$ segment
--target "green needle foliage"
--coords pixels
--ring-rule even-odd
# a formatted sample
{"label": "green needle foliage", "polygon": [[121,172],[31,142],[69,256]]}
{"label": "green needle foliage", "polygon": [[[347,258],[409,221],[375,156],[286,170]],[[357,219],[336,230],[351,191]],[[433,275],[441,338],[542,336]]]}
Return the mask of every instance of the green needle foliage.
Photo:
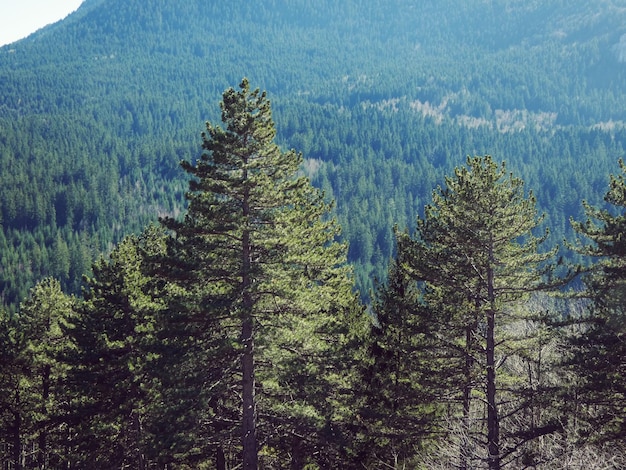
{"label": "green needle foliage", "polygon": [[321,431],[334,416],[324,406],[329,402],[315,395],[329,392],[341,379],[335,376],[330,362],[341,346],[347,320],[355,302],[350,268],[346,264],[346,247],[336,241],[340,227],[329,215],[331,207],[305,177],[299,175],[303,157],[294,151],[283,151],[273,142],[276,134],[267,95],[251,88],[245,78],[237,90],[231,88],[224,92],[221,104],[223,128],[208,123],[202,136],[204,152],[196,163],[182,162],[182,167],[192,177],[187,195],[189,205],[183,221],[164,219],[164,226],[173,232],[168,273],[169,280],[180,288],[178,300],[182,322],[202,324],[205,348],[215,353],[215,358],[208,366],[206,379],[213,391],[214,426],[224,437],[216,446],[216,461],[221,467],[229,451],[238,447],[226,437],[239,435],[243,469],[258,468],[260,449],[268,459],[278,455],[281,462],[292,460],[297,466],[314,458],[312,450]]}
{"label": "green needle foliage", "polygon": [[357,388],[363,396],[358,418],[362,426],[363,442],[358,455],[361,463],[369,468],[394,467],[400,462],[416,465],[412,459],[427,447],[435,436],[441,437],[440,419],[443,415],[448,398],[440,391],[446,388],[447,372],[452,369],[451,357],[437,356],[439,343],[435,338],[435,320],[429,316],[430,311],[422,301],[422,294],[417,284],[396,260],[390,264],[387,282],[378,286],[373,307],[375,317],[369,336],[364,343],[368,353],[361,364],[361,380]]}
{"label": "green needle foliage", "polygon": [[73,396],[72,410],[75,435],[75,457],[79,467],[100,468],[145,468],[149,460],[156,461],[159,454],[149,445],[153,439],[150,429],[158,424],[159,414],[154,410],[161,400],[157,366],[160,352],[158,333],[163,328],[162,317],[164,305],[160,296],[155,295],[154,284],[148,275],[147,260],[165,249],[164,234],[151,226],[140,236],[128,236],[113,251],[108,259],[102,258],[93,265],[93,277],[87,279],[83,302],[77,305],[77,315],[68,331],[75,348],[65,359],[71,367],[69,386]]}
{"label": "green needle foliage", "polygon": [[69,405],[68,382],[69,367],[58,359],[72,349],[64,330],[72,319],[73,299],[62,293],[59,281],[48,278],[41,281],[30,290],[30,295],[21,305],[20,314],[12,317],[3,315],[0,324],[0,342],[2,346],[2,355],[0,387],[0,426],[3,443],[0,459],[11,468],[69,468],[70,438],[66,417]]}
{"label": "green needle foliage", "polygon": [[577,233],[585,239],[586,245],[579,245],[579,252],[597,261],[584,276],[585,295],[589,297],[590,304],[586,315],[577,320],[583,325],[571,339],[570,360],[580,380],[578,391],[580,401],[587,409],[586,417],[591,430],[601,431],[595,436],[602,441],[622,441],[626,435],[626,348],[623,337],[626,332],[626,169],[624,162],[620,160],[620,174],[611,176],[605,199],[609,206],[605,208],[597,208],[585,203],[587,218],[584,222],[572,222]]}
{"label": "green needle foliage", "polygon": [[434,191],[432,204],[426,206],[424,218],[418,218],[415,236],[404,233],[398,234],[398,250],[402,265],[414,280],[423,285],[423,299],[435,324],[432,328],[440,339],[440,348],[453,358],[450,364],[456,372],[456,399],[461,405],[462,424],[459,433],[460,452],[456,465],[465,469],[476,458],[486,461],[490,469],[500,469],[506,460],[515,458],[525,438],[541,435],[535,422],[531,425],[535,429],[524,434],[524,439],[511,435],[501,436],[500,430],[504,421],[526,407],[520,397],[516,405],[511,404],[515,394],[504,392],[510,388],[501,367],[510,355],[515,354],[515,341],[508,332],[509,327],[521,318],[511,313],[511,306],[533,293],[551,287],[547,279],[551,276],[553,265],[546,263],[556,255],[556,249],[541,253],[540,246],[548,234],[538,237],[532,234],[542,220],[537,215],[534,197],[524,193],[523,181],[507,172],[504,163],[499,165],[489,156],[468,158],[466,167],[456,169],[453,177],[446,178],[446,187]]}

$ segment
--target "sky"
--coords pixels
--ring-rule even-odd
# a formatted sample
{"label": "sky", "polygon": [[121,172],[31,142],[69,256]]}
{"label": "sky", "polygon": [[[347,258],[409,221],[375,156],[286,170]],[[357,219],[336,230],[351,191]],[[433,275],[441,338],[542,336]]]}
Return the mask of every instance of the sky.
{"label": "sky", "polygon": [[0,46],[16,41],[25,37],[43,27],[64,18],[78,8],[83,0],[0,0]]}

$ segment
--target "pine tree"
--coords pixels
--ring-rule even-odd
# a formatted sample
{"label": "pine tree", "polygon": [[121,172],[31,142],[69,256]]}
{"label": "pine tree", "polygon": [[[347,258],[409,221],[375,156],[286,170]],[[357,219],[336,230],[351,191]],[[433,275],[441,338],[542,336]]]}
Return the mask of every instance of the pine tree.
{"label": "pine tree", "polygon": [[141,236],[128,236],[114,249],[108,258],[101,258],[93,264],[93,276],[87,279],[84,300],[76,306],[78,314],[67,331],[75,347],[65,359],[71,368],[69,383],[72,394],[72,409],[77,441],[75,453],[80,456],[79,465],[94,468],[105,468],[129,466],[139,469],[146,468],[150,458],[157,460],[160,449],[151,449],[149,444],[154,440],[149,428],[159,416],[153,408],[160,403],[157,361],[161,354],[158,334],[162,328],[163,299],[156,291],[153,280],[148,274],[147,260],[165,248],[163,232],[150,226]]}
{"label": "pine tree", "polygon": [[9,450],[8,455],[2,455],[3,465],[9,468],[65,468],[70,460],[68,445],[66,414],[68,410],[67,379],[68,368],[58,359],[70,346],[62,329],[72,317],[73,300],[62,292],[59,281],[48,278],[41,281],[30,290],[29,296],[21,305],[19,314],[13,316],[3,315],[0,325],[0,340],[2,344],[1,381],[0,420],[2,448]]}
{"label": "pine tree", "polygon": [[20,384],[22,380],[25,367],[21,352],[24,347],[24,339],[15,316],[3,311],[0,316],[0,418],[1,462],[3,466],[21,470],[22,466],[21,461],[23,442],[23,417],[24,409]]}
{"label": "pine tree", "polygon": [[572,337],[569,361],[580,380],[577,390],[578,398],[591,412],[587,416],[591,428],[601,441],[622,441],[626,435],[626,382],[625,378],[626,364],[626,347],[622,338],[626,330],[625,316],[626,284],[626,165],[620,159],[620,174],[611,176],[605,199],[609,206],[605,208],[596,208],[584,203],[587,219],[583,222],[571,221],[577,233],[586,240],[577,247],[580,253],[596,261],[584,275],[585,295],[589,300],[587,315],[574,320],[582,325]]}
{"label": "pine tree", "polygon": [[25,352],[28,356],[29,368],[28,392],[33,399],[29,413],[35,416],[33,423],[37,451],[36,464],[38,468],[60,467],[67,463],[69,458],[67,446],[68,439],[66,417],[69,401],[67,389],[68,366],[61,361],[61,357],[72,347],[64,331],[74,315],[74,299],[62,293],[60,281],[48,278],[41,281],[31,289],[30,296],[21,304],[19,316],[20,326],[27,335],[27,339]]}
{"label": "pine tree", "polygon": [[[229,407],[240,393],[242,462],[244,469],[257,469],[259,441],[285,441],[276,431],[285,429],[295,450],[306,438],[299,431],[298,421],[310,414],[306,385],[297,383],[291,375],[294,364],[312,368],[302,378],[308,385],[317,373],[323,378],[324,367],[315,363],[327,359],[345,309],[355,302],[349,268],[345,265],[346,247],[334,241],[340,232],[336,221],[329,217],[330,207],[305,177],[298,176],[303,157],[294,151],[282,151],[274,142],[275,133],[270,104],[265,92],[251,89],[245,78],[237,91],[231,88],[224,92],[221,108],[225,129],[208,123],[202,136],[204,152],[196,163],[183,162],[182,166],[191,177],[187,197],[189,204],[184,220],[164,219],[164,226],[176,233],[171,247],[172,261],[167,273],[186,291],[185,308],[190,318],[211,330],[208,346],[221,349],[212,365],[219,365],[220,370],[207,369],[207,381],[215,386],[215,397]],[[282,400],[282,419],[265,415]],[[231,369],[234,356],[240,367],[238,375]],[[300,451],[294,450],[293,458],[299,459]],[[238,383],[229,383],[232,377],[238,377]]]}
{"label": "pine tree", "polygon": [[359,420],[365,426],[362,432],[365,437],[359,457],[361,462],[377,468],[383,465],[395,468],[402,465],[416,465],[415,458],[441,430],[439,421],[447,398],[440,391],[446,388],[446,372],[454,369],[449,359],[437,355],[439,344],[432,331],[434,323],[427,305],[422,300],[423,295],[417,283],[404,270],[397,259],[390,264],[386,283],[378,285],[373,305],[374,320],[371,325],[369,340],[365,341],[368,352],[361,364],[361,377],[359,391],[363,398],[359,411]]}
{"label": "pine tree", "polygon": [[[418,219],[416,233],[413,238],[406,233],[399,234],[398,241],[400,258],[411,276],[426,286],[424,300],[439,311],[440,317],[437,321],[440,335],[463,363],[463,376],[460,380],[459,393],[463,408],[463,418],[468,432],[475,394],[482,395],[485,405],[486,427],[482,441],[486,443],[484,456],[490,469],[500,469],[505,458],[518,451],[519,441],[503,443],[501,429],[505,417],[501,410],[505,400],[500,389],[503,380],[497,373],[515,343],[507,337],[506,326],[515,320],[507,306],[534,292],[548,288],[552,267],[548,262],[555,255],[555,251],[539,252],[546,235],[539,237],[532,234],[540,222],[532,194],[525,196],[522,181],[507,172],[504,164],[498,165],[489,156],[468,158],[466,167],[457,168],[453,177],[446,177],[446,187],[437,189],[433,194],[433,202],[425,208],[425,216]],[[459,466],[466,469],[472,443],[461,444]]]}

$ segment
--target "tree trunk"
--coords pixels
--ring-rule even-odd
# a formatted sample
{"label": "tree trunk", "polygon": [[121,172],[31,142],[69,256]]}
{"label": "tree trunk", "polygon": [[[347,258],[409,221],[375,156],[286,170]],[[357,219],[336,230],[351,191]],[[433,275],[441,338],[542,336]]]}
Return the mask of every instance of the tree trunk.
{"label": "tree trunk", "polygon": [[244,319],[242,329],[242,338],[244,349],[242,356],[242,372],[243,376],[242,383],[243,405],[243,436],[242,440],[243,450],[243,468],[246,470],[257,470],[257,464],[256,433],[255,426],[255,400],[254,359],[253,325],[252,318],[249,317]]}
{"label": "tree trunk", "polygon": [[[243,470],[256,470],[258,466],[258,461],[255,422],[255,393],[254,348],[253,300],[250,290],[252,285],[251,262],[251,247],[250,232],[246,226],[242,234],[242,298],[243,302],[242,337],[243,350],[241,359],[242,371],[243,430],[242,428]],[[250,214],[248,190],[244,190],[243,211],[244,221]],[[248,172],[244,171],[244,180]]]}
{"label": "tree trunk", "polygon": [[301,438],[295,435],[292,436],[291,456],[291,460],[290,469],[293,470],[301,470],[303,467],[302,455],[301,442]]}
{"label": "tree trunk", "polygon": [[15,470],[22,470],[23,467],[22,462],[22,452],[21,431],[22,423],[21,406],[22,408],[19,385],[16,385],[15,398],[15,408],[13,412],[12,447],[12,451]]}
{"label": "tree trunk", "polygon": [[226,461],[224,451],[222,446],[221,445],[217,447],[216,464],[216,470],[226,470]]}
{"label": "tree trunk", "polygon": [[[47,433],[45,423],[42,427],[41,423],[40,426],[38,440],[38,452],[37,461],[39,470],[47,468]],[[50,393],[50,383],[51,365],[45,365],[42,374],[42,401],[41,406],[42,416],[47,420],[47,403]]]}
{"label": "tree trunk", "polygon": [[489,306],[487,313],[486,352],[487,382],[486,386],[487,412],[488,461],[490,470],[500,470],[501,466],[499,434],[499,419],[496,398],[496,381],[495,358],[495,304],[494,281],[493,260],[493,254],[491,251],[490,256],[490,264],[487,274],[487,283]]}
{"label": "tree trunk", "polygon": [[136,470],[145,470],[146,466],[146,460],[143,451],[141,443],[143,430],[141,424],[141,419],[137,411],[132,411],[132,422],[134,430],[134,440],[133,444],[135,448],[136,456]]}
{"label": "tree trunk", "polygon": [[495,361],[494,320],[495,314],[494,310],[490,308],[487,314],[487,338],[486,345],[487,373],[487,403],[488,409],[487,415],[488,437],[489,465],[489,470],[500,470],[499,420],[496,400],[495,367]]}
{"label": "tree trunk", "polygon": [[472,385],[472,370],[473,366],[472,347],[472,338],[473,332],[472,327],[466,327],[466,333],[465,356],[465,367],[464,374],[465,383],[463,389],[463,413],[462,432],[459,453],[459,470],[467,470],[468,466],[467,460],[469,453],[470,412]]}

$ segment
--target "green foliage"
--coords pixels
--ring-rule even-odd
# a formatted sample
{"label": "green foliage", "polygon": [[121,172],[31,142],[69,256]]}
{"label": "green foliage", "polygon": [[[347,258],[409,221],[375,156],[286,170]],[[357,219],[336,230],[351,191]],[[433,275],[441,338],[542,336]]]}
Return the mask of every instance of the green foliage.
{"label": "green foliage", "polygon": [[626,253],[625,249],[626,219],[624,211],[626,207],[626,167],[620,159],[620,174],[611,176],[605,199],[610,206],[604,210],[585,203],[587,218],[584,222],[573,222],[576,232],[583,238],[578,246],[579,251],[596,261],[584,276],[585,294],[591,300],[587,311],[581,318],[571,319],[582,324],[571,339],[568,360],[580,381],[575,384],[579,402],[588,408],[583,416],[592,429],[600,431],[596,436],[603,441],[621,441],[626,434],[624,425],[626,414],[626,383],[623,379],[625,350],[622,339],[624,332],[624,297],[626,290]]}
{"label": "green foliage", "polygon": [[[202,321],[204,332],[195,332],[202,348],[216,357],[202,379],[213,386],[209,403],[216,403],[212,410],[243,418],[225,422],[216,414],[211,425],[219,434],[215,449],[217,460],[228,448],[239,445],[231,437],[240,435],[244,468],[257,468],[259,442],[280,456],[302,465],[304,456],[312,456],[323,429],[335,420],[332,401],[314,398],[348,385],[332,364],[347,332],[347,313],[355,303],[350,271],[345,258],[346,247],[335,240],[339,233],[339,227],[321,193],[312,187],[306,177],[297,175],[303,158],[294,151],[283,151],[274,143],[275,131],[270,104],[264,92],[251,89],[245,78],[237,91],[231,88],[224,92],[221,106],[224,129],[208,123],[203,138],[204,152],[195,164],[183,161],[182,166],[192,177],[187,195],[189,206],[183,220],[164,219],[165,226],[176,234],[171,240],[166,279],[181,289],[180,303],[185,303],[182,322]],[[330,459],[328,454],[317,459]]]}
{"label": "green foliage", "polygon": [[[413,280],[423,284],[420,299],[430,310],[430,336],[439,341],[432,347],[439,349],[441,357],[452,357],[453,385],[442,390],[463,406],[451,416],[461,418],[458,465],[465,468],[475,458],[488,460],[489,468],[500,468],[504,459],[514,459],[521,454],[526,441],[557,428],[534,422],[517,421],[515,427],[505,423],[527,412],[533,400],[527,401],[526,384],[516,385],[510,382],[501,366],[512,355],[524,356],[523,338],[511,333],[511,325],[530,317],[513,313],[510,307],[532,293],[551,288],[549,281],[554,267],[551,262],[557,250],[541,252],[540,247],[547,236],[537,237],[533,233],[540,223],[532,194],[525,195],[523,181],[507,172],[504,163],[497,165],[490,156],[480,157],[468,157],[466,166],[456,169],[453,177],[446,178],[446,187],[434,190],[432,203],[425,208],[425,216],[418,218],[416,232],[412,238],[407,232],[398,234],[398,251],[402,265]],[[477,432],[484,451],[477,451],[471,443]]]}
{"label": "green foliage", "polygon": [[28,299],[23,302],[18,316],[12,317],[3,314],[1,330],[3,350],[1,392],[3,397],[1,406],[2,452],[1,457],[2,461],[17,468],[62,468],[69,462],[67,416],[69,397],[67,387],[69,368],[59,358],[72,349],[63,330],[73,318],[73,300],[62,292],[59,280],[45,279],[32,288]]}
{"label": "green foliage", "polygon": [[300,149],[313,163],[311,181],[337,203],[336,212],[363,297],[386,275],[386,261],[394,256],[392,224],[412,228],[414,217],[429,199],[430,190],[468,154],[510,155],[509,165],[536,190],[537,202],[556,241],[572,234],[568,218],[581,216],[580,199],[599,204],[612,161],[623,153],[625,97],[623,54],[624,12],[611,0],[596,6],[581,0],[564,4],[481,2],[425,2],[418,6],[407,0],[363,2],[297,1],[250,2],[239,6],[190,1],[148,3],[136,1],[109,0],[88,2],[66,20],[19,42],[0,49],[0,80],[4,84],[0,104],[0,209],[5,242],[0,247],[3,274],[0,287],[5,305],[14,310],[37,280],[57,274],[49,257],[60,233],[71,254],[84,253],[71,267],[62,287],[78,294],[82,276],[101,252],[107,252],[128,233],[138,233],[156,215],[175,215],[184,210],[184,180],[175,168],[182,156],[195,153],[193,141],[208,100],[217,99],[223,88],[246,74],[277,97],[275,107],[279,144]]}
{"label": "green foliage", "polygon": [[87,279],[84,301],[78,304],[76,316],[67,331],[75,348],[65,359],[71,370],[69,385],[72,395],[72,414],[74,459],[79,467],[106,468],[128,465],[142,469],[148,460],[156,461],[161,455],[150,447],[151,431],[156,427],[160,417],[157,411],[160,402],[159,361],[162,347],[157,336],[162,327],[164,304],[160,299],[151,278],[147,276],[146,260],[161,253],[165,248],[164,235],[156,229],[150,227],[140,236],[128,236],[117,246],[108,259],[102,258],[93,264],[93,277]]}
{"label": "green foliage", "polygon": [[445,358],[437,356],[437,341],[433,330],[434,320],[430,316],[432,312],[422,301],[422,295],[417,285],[395,260],[390,266],[386,284],[378,285],[373,306],[374,317],[369,334],[359,347],[367,350],[367,355],[360,365],[361,378],[355,387],[362,399],[356,401],[362,438],[357,456],[360,463],[368,468],[393,467],[402,463],[416,465],[415,457],[431,445],[432,441],[442,430],[440,420],[443,416],[448,398],[444,390],[453,385],[450,379],[450,371],[454,369],[451,357]]}

